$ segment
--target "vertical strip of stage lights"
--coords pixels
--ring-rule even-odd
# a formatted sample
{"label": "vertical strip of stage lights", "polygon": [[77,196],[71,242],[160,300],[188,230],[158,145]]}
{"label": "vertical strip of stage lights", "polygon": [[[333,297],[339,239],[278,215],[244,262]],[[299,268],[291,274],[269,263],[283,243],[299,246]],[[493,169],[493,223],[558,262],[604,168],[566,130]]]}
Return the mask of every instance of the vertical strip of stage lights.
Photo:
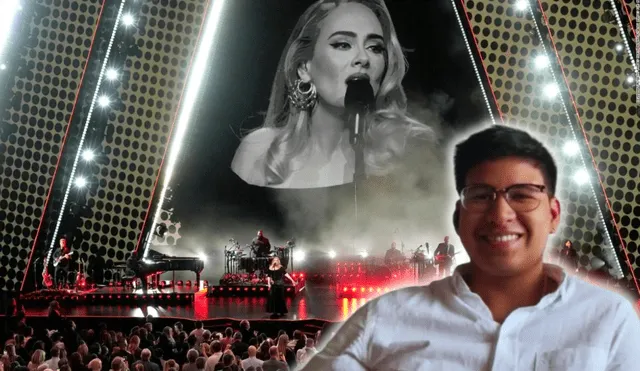
{"label": "vertical strip of stage lights", "polygon": [[[456,18],[459,27],[467,49],[475,73],[484,99],[491,118],[492,124],[496,126],[496,122],[487,93],[484,87],[483,81],[476,63],[474,59],[474,54],[465,31],[465,29],[458,11],[455,0],[451,0],[452,5]],[[473,37],[480,60],[483,61],[482,56],[469,19],[467,17],[471,37]],[[495,95],[492,90],[492,95],[502,122],[502,114]],[[484,63],[482,63],[489,88],[492,89],[491,83],[487,72]],[[467,13],[464,3],[465,0],[461,0],[461,4],[465,13],[465,18]]]}
{"label": "vertical strip of stage lights", "polygon": [[[592,151],[572,94],[569,88],[568,93],[575,111],[578,124],[582,133],[583,141],[586,145],[591,161],[592,169],[598,182],[601,187],[606,204],[613,219],[614,226],[618,234],[619,239],[632,275],[634,279],[636,287],[640,294],[640,288],[635,280],[635,276],[627,254],[625,246],[616,224],[612,209],[606,194],[605,188],[601,181],[599,173]],[[606,244],[613,250],[614,246],[606,226],[607,224],[602,211],[596,194],[592,184],[593,177],[591,172],[584,157],[583,151],[579,151],[581,161],[589,179],[588,183],[594,200],[596,201],[598,216],[604,227]],[[534,13],[534,9],[529,1],[521,0],[527,3],[528,9],[531,13],[536,33],[539,39],[545,55],[548,55],[546,48],[539,21],[548,24],[548,20],[544,12],[542,4],[540,0],[536,0],[536,4],[543,19],[538,20]],[[562,74],[561,78],[565,86],[569,86],[568,81],[564,73],[564,68],[552,35],[550,29],[547,29],[550,44]],[[578,138],[577,129],[573,124],[567,106],[567,102],[563,99],[562,94],[558,94],[561,103],[566,117],[575,141],[579,143]],[[619,261],[615,259],[618,279],[624,277]],[[548,68],[555,83],[559,90],[559,79],[552,68]]]}
{"label": "vertical strip of stage lights", "polygon": [[[640,83],[640,72],[638,68],[638,64],[633,55],[628,38],[623,25],[621,17],[616,6],[615,0],[610,0],[611,4],[615,17],[618,28],[623,40],[625,50],[629,57],[633,67],[633,75],[626,77],[628,83],[635,84],[636,88],[636,93]],[[638,95],[635,96],[638,97]]]}
{"label": "vertical strip of stage lights", "polygon": [[[78,164],[82,157],[83,153],[83,147],[90,123],[96,104],[100,103],[101,106],[105,106],[105,97],[100,96],[100,89],[105,76],[112,48],[118,28],[121,22],[124,8],[126,0],[122,0],[119,7],[115,23],[104,58],[94,93],[84,125],[77,151],[70,174],[70,180],[64,194],[60,209],[61,211],[52,234],[50,244],[45,263],[47,265],[51,254],[55,248],[57,236],[63,219],[65,214],[65,210],[71,190],[76,185],[76,181],[84,182],[84,178],[78,177],[78,179],[75,178]],[[103,5],[103,10],[106,3],[106,1]]]}
{"label": "vertical strip of stage lights", "polygon": [[[64,136],[63,136],[54,173],[52,176],[48,193],[44,203],[43,209],[38,227],[34,238],[32,247],[25,271],[25,272],[29,272],[30,265],[37,245],[39,236],[45,221],[46,211],[54,188],[53,186],[57,177],[59,167],[62,160],[62,156],[77,106],[84,81],[88,67],[95,43],[97,34],[102,18],[107,0],[103,0],[91,40],[88,53],[78,87],[76,91],[73,107],[68,120]],[[46,267],[50,258],[51,251],[48,251],[44,262]],[[24,290],[25,281],[23,278],[20,291]]]}
{"label": "vertical strip of stage lights", "polygon": [[[202,83],[220,21],[225,0],[212,0],[214,4],[209,3],[204,29],[199,34],[200,43],[194,55],[195,59],[187,74],[188,78],[185,93],[178,106],[178,119],[174,138],[170,132],[171,143],[166,164],[167,168],[160,193],[155,215],[152,215],[150,231],[155,231],[159,214],[162,209],[163,204],[183,142]],[[151,201],[150,203],[140,238],[144,243],[143,258],[147,256],[148,251],[152,238],[144,240],[145,227],[152,205]],[[152,201],[160,176],[160,171],[151,197]],[[160,168],[164,167],[164,155]]]}

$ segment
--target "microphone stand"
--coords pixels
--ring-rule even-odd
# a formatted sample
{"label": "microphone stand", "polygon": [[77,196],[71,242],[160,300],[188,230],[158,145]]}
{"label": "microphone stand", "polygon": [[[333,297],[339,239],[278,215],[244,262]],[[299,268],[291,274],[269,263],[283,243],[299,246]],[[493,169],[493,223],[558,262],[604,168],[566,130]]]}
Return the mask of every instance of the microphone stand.
{"label": "microphone stand", "polygon": [[355,216],[356,230],[360,229],[359,228],[358,205],[358,200],[357,195],[359,186],[365,178],[364,153],[364,147],[361,138],[356,137],[352,146],[354,151],[355,157],[354,175],[353,179],[354,189]]}
{"label": "microphone stand", "polygon": [[[374,102],[374,93],[368,77],[361,74],[358,76],[354,75],[347,80],[347,88],[344,100],[349,117],[348,123],[350,126],[350,143],[354,151],[354,177],[353,175],[355,213],[354,218],[355,224],[355,229],[359,234],[360,225],[359,221],[357,193],[361,182],[366,179],[364,157],[364,135],[366,123],[364,121],[368,111]],[[356,237],[354,234],[354,250],[356,247]]]}

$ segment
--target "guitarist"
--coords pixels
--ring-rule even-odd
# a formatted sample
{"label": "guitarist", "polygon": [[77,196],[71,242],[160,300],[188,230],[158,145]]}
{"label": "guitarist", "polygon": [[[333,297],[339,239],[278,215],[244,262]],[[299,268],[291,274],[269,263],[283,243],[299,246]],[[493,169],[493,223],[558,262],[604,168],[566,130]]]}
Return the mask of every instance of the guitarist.
{"label": "guitarist", "polygon": [[436,249],[434,253],[434,257],[439,265],[440,275],[441,277],[445,277],[451,275],[451,269],[453,265],[453,261],[455,254],[455,249],[453,245],[449,243],[449,236],[444,236],[444,242],[439,244]]}
{"label": "guitarist", "polygon": [[53,259],[53,265],[55,269],[55,279],[56,287],[60,287],[66,285],[68,280],[68,276],[69,270],[71,266],[71,258],[73,254],[65,238],[62,238],[59,240],[60,248],[54,252]]}

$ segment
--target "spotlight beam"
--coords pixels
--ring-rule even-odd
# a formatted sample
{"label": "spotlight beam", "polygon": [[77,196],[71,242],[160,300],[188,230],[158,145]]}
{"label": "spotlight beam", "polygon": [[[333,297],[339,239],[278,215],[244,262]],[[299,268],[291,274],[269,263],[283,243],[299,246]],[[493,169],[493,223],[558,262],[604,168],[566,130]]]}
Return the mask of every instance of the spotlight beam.
{"label": "spotlight beam", "polygon": [[[155,212],[151,220],[151,232],[155,229],[174,170],[183,142],[200,90],[213,44],[219,24],[225,0],[213,0],[213,4],[209,3],[205,24],[199,38],[201,42],[194,56],[194,61],[188,72],[188,80],[185,86],[185,94],[181,99],[176,126],[175,138],[170,132],[171,145],[168,151],[167,163],[161,165],[161,169],[166,168],[158,201]],[[151,242],[150,238],[145,241],[145,226],[150,213],[153,202],[149,202],[149,208],[136,249],[137,251],[142,243],[144,251],[142,256],[146,258]],[[157,177],[155,188],[158,184],[160,177]]]}
{"label": "spotlight beam", "polygon": [[2,12],[0,12],[0,58],[1,60],[3,55],[6,47],[8,43],[9,36],[11,35],[11,29],[17,14],[21,8],[19,0],[3,0]]}

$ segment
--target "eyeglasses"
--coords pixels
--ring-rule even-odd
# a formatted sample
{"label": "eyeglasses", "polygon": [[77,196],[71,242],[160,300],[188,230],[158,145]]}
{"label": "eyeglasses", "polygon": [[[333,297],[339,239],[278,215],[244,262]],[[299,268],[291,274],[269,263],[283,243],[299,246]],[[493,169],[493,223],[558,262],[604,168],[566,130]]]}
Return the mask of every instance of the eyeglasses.
{"label": "eyeglasses", "polygon": [[511,208],[516,212],[527,212],[535,210],[541,203],[543,196],[546,195],[546,186],[542,185],[528,184],[517,184],[506,188],[499,190],[487,185],[474,185],[464,188],[460,194],[462,206],[467,210],[473,212],[484,212],[490,209],[493,205],[499,194],[504,194],[505,199]]}

